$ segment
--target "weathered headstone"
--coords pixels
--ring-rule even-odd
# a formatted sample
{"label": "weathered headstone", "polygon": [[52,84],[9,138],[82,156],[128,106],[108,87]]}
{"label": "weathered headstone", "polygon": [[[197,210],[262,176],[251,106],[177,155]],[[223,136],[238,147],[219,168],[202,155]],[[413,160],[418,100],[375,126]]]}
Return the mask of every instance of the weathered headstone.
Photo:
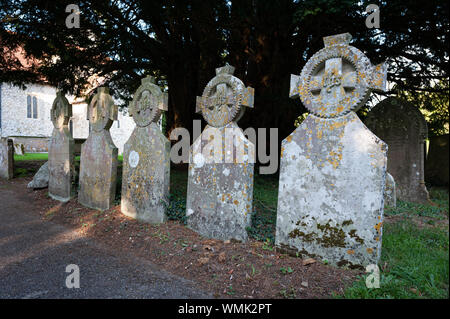
{"label": "weathered headstone", "polygon": [[433,185],[440,186],[449,186],[449,134],[439,136],[434,136],[430,138],[429,150],[426,161],[425,169],[425,173],[426,181]]}
{"label": "weathered headstone", "polygon": [[81,187],[77,198],[81,204],[88,207],[101,210],[109,209],[112,205],[115,198],[117,173],[117,162],[118,150],[112,140],[109,130],[114,120],[117,120],[117,114],[118,110],[109,93],[109,89],[104,87],[100,87],[90,103],[88,108],[87,117],[90,123],[91,129],[87,140],[82,146],[81,153],[79,182]]}
{"label": "weathered headstone", "polygon": [[14,143],[14,150],[15,154],[20,155],[24,155],[25,153],[25,149],[24,144],[20,143],[16,143],[15,145]]}
{"label": "weathered headstone", "polygon": [[189,168],[186,213],[188,226],[203,236],[224,240],[233,239],[246,241],[248,237],[246,227],[250,226],[252,209],[254,158],[255,147],[245,136],[236,123],[244,113],[244,106],[253,108],[253,99],[254,91],[251,87],[246,88],[242,81],[233,76],[234,67],[227,65],[221,68],[216,69],[216,75],[206,86],[201,97],[197,97],[197,112],[201,112],[208,125],[191,147]]}
{"label": "weathered headstone", "polygon": [[396,207],[396,186],[395,181],[391,174],[387,173],[386,176],[386,182],[384,200],[385,207]]}
{"label": "weathered headstone", "polygon": [[389,97],[377,104],[368,114],[364,124],[389,146],[388,155],[387,170],[394,177],[396,184],[397,198],[401,200],[413,202],[424,203],[428,202],[429,198],[428,192],[425,185],[424,171],[425,149],[425,141],[427,137],[427,125],[425,120],[419,109],[404,101],[393,97]]}
{"label": "weathered headstone", "polygon": [[4,138],[0,138],[0,178],[7,179],[12,179],[14,171],[14,147],[12,139]]}
{"label": "weathered headstone", "polygon": [[37,189],[47,188],[49,184],[49,169],[48,165],[48,161],[41,166],[34,176],[32,180],[32,181],[29,182],[27,186],[28,188]]}
{"label": "weathered headstone", "polygon": [[386,144],[369,131],[355,113],[367,100],[372,90],[384,90],[386,83],[386,68],[384,64],[373,66],[365,55],[359,50],[349,45],[351,35],[347,33],[323,38],[325,47],[312,56],[303,69],[300,76],[291,75],[290,97],[299,97],[310,113],[297,129],[282,142],[276,233],[276,246],[282,251],[326,260],[331,264],[340,266],[359,267],[378,262],[381,250],[381,242],[386,171]]}
{"label": "weathered headstone", "polygon": [[167,216],[165,210],[169,200],[170,172],[170,142],[162,133],[157,123],[163,110],[167,111],[167,94],[161,92],[160,88],[154,84],[154,77],[146,77],[136,92],[130,107],[130,114],[134,119],[136,126],[129,139],[124,146],[121,208],[122,214],[150,223],[161,223],[167,220]]}
{"label": "weathered headstone", "polygon": [[74,159],[73,155],[74,149],[74,141],[70,132],[68,125],[72,112],[72,106],[59,90],[51,108],[51,117],[54,127],[50,141],[48,158],[49,180],[49,196],[57,200],[65,202],[69,200],[73,195],[73,183]]}

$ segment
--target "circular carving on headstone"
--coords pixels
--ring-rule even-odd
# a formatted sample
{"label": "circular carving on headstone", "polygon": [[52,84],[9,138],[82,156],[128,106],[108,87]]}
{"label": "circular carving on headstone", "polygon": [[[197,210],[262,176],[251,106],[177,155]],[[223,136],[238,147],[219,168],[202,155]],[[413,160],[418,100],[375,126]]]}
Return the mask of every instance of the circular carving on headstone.
{"label": "circular carving on headstone", "polygon": [[88,116],[91,126],[92,130],[99,132],[105,129],[109,129],[113,123],[112,116],[111,112],[113,112],[114,102],[108,92],[108,88],[103,88],[101,87],[95,95],[92,100],[89,106],[89,111]]}
{"label": "circular carving on headstone", "polygon": [[298,85],[301,100],[311,113],[322,118],[333,118],[341,116],[358,109],[366,102],[370,94],[369,77],[373,68],[369,60],[360,50],[347,44],[339,44],[326,47],[319,51],[310,58],[302,70]]}
{"label": "circular carving on headstone", "polygon": [[206,86],[201,97],[207,102],[202,104],[202,113],[205,120],[208,124],[214,127],[222,127],[231,122],[232,121],[236,121],[242,115],[241,106],[243,95],[243,91],[245,87],[242,81],[230,74],[224,74],[222,73],[215,76]]}
{"label": "circular carving on headstone", "polygon": [[58,91],[57,96],[54,101],[52,105],[51,112],[51,119],[53,123],[54,127],[58,129],[66,125],[68,125],[71,115],[71,106],[68,101],[62,93]]}
{"label": "circular carving on headstone", "polygon": [[135,168],[137,167],[140,158],[138,153],[134,150],[130,152],[128,160],[130,167]]}
{"label": "circular carving on headstone", "polygon": [[142,82],[141,86],[137,90],[134,95],[132,102],[130,106],[130,113],[136,123],[137,126],[142,127],[147,127],[150,123],[158,121],[161,115],[161,110],[160,105],[165,102],[163,100],[164,98],[161,90],[156,84],[152,83],[153,79],[150,77],[146,77]]}

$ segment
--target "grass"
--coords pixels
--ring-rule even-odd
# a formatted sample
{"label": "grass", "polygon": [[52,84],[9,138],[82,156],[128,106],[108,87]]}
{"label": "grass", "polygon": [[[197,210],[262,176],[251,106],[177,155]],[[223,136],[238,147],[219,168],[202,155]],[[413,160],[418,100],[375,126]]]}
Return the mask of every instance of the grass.
{"label": "grass", "polygon": [[48,159],[48,153],[26,153],[23,155],[14,154],[14,161],[32,161],[43,160],[47,161]]}
{"label": "grass", "polygon": [[[40,161],[38,160],[47,161],[48,159],[48,153],[26,153],[23,155],[14,154],[14,160],[17,161]],[[123,157],[122,155],[118,155],[118,159],[121,163],[123,161]],[[75,159],[75,161],[80,161],[80,156],[76,156]]]}

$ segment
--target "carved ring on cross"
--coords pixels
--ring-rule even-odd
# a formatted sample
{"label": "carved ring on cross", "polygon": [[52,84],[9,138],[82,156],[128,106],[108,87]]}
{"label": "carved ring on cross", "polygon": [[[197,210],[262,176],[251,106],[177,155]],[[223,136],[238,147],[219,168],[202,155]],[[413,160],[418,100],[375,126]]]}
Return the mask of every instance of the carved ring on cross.
{"label": "carved ring on cross", "polygon": [[136,91],[130,106],[130,114],[133,118],[137,126],[142,127],[147,127],[150,123],[158,121],[161,115],[163,110],[167,110],[167,95],[161,91],[161,89],[154,82],[154,78],[150,76],[142,79],[142,84]]}
{"label": "carved ring on cross", "polygon": [[345,33],[324,38],[325,47],[313,55],[304,66],[300,76],[292,75],[290,97],[300,96],[302,102],[312,114],[324,118],[332,118],[342,116],[352,111],[356,111],[368,101],[371,90],[384,91],[386,86],[386,64],[373,66],[367,57],[358,49],[349,45],[351,34]]}
{"label": "carved ring on cross", "polygon": [[61,91],[57,91],[57,95],[52,105],[51,112],[51,119],[55,128],[59,129],[68,124],[71,116],[72,116],[72,110],[71,106],[66,98]]}
{"label": "carved ring on cross", "polygon": [[222,127],[232,121],[237,121],[242,114],[243,108],[241,108],[243,93],[245,86],[241,80],[230,74],[221,73],[215,76],[205,87],[202,97],[205,102],[201,104],[201,112],[206,122],[213,127]]}
{"label": "carved ring on cross", "polygon": [[88,119],[91,125],[92,130],[99,132],[105,129],[108,130],[112,125],[113,121],[117,119],[117,109],[112,98],[109,94],[109,89],[105,87],[98,87],[97,92],[92,99],[89,105],[88,112]]}

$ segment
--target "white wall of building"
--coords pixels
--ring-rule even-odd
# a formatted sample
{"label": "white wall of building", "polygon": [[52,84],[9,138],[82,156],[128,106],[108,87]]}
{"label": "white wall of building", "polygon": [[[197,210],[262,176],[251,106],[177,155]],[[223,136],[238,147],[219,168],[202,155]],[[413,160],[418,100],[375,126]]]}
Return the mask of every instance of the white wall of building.
{"label": "white wall of building", "polygon": [[[56,96],[56,88],[47,85],[35,84],[27,84],[25,90],[7,83],[3,83],[0,87],[1,102],[1,114],[0,137],[23,137],[44,138],[48,139],[51,135],[53,128],[50,115],[52,104]],[[113,140],[119,150],[120,155],[123,151],[123,146],[131,134],[135,126],[133,119],[124,112],[119,111],[118,116],[119,128],[117,121],[114,122],[110,131]],[[89,133],[89,123],[86,118],[87,104],[83,103],[74,103],[74,97],[70,96],[66,96],[71,104],[73,102],[72,110],[73,114],[72,120],[73,134],[73,138],[83,139],[87,138]],[[37,118],[27,118],[27,95],[36,96],[38,109]]]}

